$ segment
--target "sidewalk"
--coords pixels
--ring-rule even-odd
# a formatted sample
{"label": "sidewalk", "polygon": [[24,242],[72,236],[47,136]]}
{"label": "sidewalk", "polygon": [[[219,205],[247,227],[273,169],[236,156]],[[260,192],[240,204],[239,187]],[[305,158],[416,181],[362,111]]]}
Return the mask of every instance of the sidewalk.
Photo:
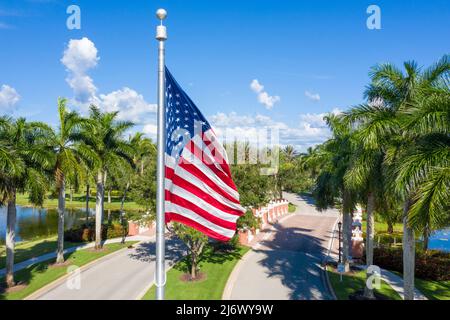
{"label": "sidewalk", "polygon": [[[46,261],[51,259],[56,258],[56,251],[49,253],[36,257],[14,264],[14,272],[27,268],[34,264]],[[71,253],[80,250],[94,247],[96,242],[91,242],[86,244],[81,244],[78,246],[72,247],[65,250],[64,249],[64,253]],[[126,237],[125,241],[148,241],[152,240],[154,236],[142,235],[137,235],[135,236]],[[122,241],[122,237],[119,238],[109,239],[104,242],[104,244],[117,243]],[[6,274],[6,269],[0,269],[0,278]]]}
{"label": "sidewalk", "polygon": [[[392,272],[388,270],[380,268],[381,272],[381,279],[387,283],[404,299],[403,279],[399,276]],[[333,261],[337,264],[338,258],[338,252],[337,235],[334,231],[332,245],[330,246],[328,254],[328,261]],[[424,295],[415,287],[414,300],[428,300],[425,295]],[[366,269],[366,265],[352,265],[359,269],[364,270]]]}

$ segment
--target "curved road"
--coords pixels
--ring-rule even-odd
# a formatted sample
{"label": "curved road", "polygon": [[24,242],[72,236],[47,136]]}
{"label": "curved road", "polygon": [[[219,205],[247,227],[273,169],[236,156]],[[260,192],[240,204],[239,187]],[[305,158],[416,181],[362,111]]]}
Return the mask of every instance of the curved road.
{"label": "curved road", "polygon": [[[155,259],[155,240],[147,242],[142,242],[135,245],[133,249],[126,249],[106,257],[95,263],[91,266],[81,271],[80,276],[80,287],[75,286],[69,281],[65,281],[48,290],[45,293],[33,298],[41,300],[134,300],[143,292],[154,279]],[[180,243],[170,239],[166,239],[166,267],[174,263],[185,251]]]}
{"label": "curved road", "polygon": [[237,266],[230,277],[224,297],[230,299],[245,300],[243,299],[256,300],[272,299],[279,300],[320,300],[331,299],[325,281],[321,265],[326,256],[335,223],[338,217],[338,210],[328,210],[320,213],[315,209],[310,199],[291,194],[284,194],[285,198],[298,206],[295,214],[286,217],[273,226],[273,232],[250,252]]}

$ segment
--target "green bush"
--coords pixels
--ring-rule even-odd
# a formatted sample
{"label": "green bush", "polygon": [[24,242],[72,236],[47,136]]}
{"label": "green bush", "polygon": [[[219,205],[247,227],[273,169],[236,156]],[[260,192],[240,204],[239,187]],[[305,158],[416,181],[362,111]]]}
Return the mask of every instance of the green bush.
{"label": "green bush", "polygon": [[[76,242],[88,242],[95,241],[95,224],[90,222],[89,224],[85,224],[79,227],[70,229],[65,231],[64,236],[65,241]],[[101,232],[102,234],[102,240],[110,239],[114,238],[121,237],[128,234],[128,225],[122,226],[119,221],[114,221],[109,225],[103,223]]]}
{"label": "green bush", "polygon": [[[443,252],[441,251],[431,250],[427,252],[421,251],[416,251],[415,270],[415,276],[422,279],[438,281],[446,281],[450,280],[450,253]],[[403,253],[401,248],[392,248],[374,248],[374,264],[386,269],[401,272],[403,272]]]}
{"label": "green bush", "polygon": [[261,218],[257,217],[254,216],[252,211],[248,210],[245,214],[239,217],[237,221],[237,228],[240,230],[250,229],[250,230],[259,228],[261,224]]}

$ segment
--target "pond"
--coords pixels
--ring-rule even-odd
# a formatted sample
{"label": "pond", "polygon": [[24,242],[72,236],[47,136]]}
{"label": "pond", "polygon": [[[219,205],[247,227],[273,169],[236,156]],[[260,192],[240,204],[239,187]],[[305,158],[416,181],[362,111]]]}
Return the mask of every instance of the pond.
{"label": "pond", "polygon": [[[57,234],[58,217],[56,209],[47,209],[16,206],[17,210],[16,233],[16,241],[21,241],[50,236]],[[67,209],[65,213],[65,229],[69,229],[83,224],[86,220],[86,211],[79,209]],[[0,243],[4,243],[6,231],[6,220],[7,212],[6,207],[0,207]],[[112,214],[114,218],[119,217],[120,211],[106,210],[104,217],[107,220],[108,214]],[[94,210],[90,208],[89,216],[92,217]]]}
{"label": "pond", "polygon": [[446,228],[435,232],[430,236],[429,243],[429,249],[431,249],[443,251],[450,252],[450,228]]}

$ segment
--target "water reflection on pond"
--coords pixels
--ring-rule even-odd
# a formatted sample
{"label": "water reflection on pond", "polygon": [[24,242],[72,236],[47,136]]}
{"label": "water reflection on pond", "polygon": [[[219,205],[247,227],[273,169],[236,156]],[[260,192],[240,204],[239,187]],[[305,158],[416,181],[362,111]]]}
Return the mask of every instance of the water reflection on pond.
{"label": "water reflection on pond", "polygon": [[[35,238],[56,235],[57,233],[58,217],[56,209],[46,209],[17,206],[16,241],[30,240]],[[78,209],[67,209],[65,213],[65,228],[68,229],[81,225],[86,221],[86,211]],[[6,228],[6,220],[7,212],[6,207],[0,207],[0,243],[4,243]],[[107,219],[109,214],[113,215],[113,219],[119,217],[119,211],[105,210],[104,219]],[[92,217],[94,210],[90,208],[89,216]]]}

